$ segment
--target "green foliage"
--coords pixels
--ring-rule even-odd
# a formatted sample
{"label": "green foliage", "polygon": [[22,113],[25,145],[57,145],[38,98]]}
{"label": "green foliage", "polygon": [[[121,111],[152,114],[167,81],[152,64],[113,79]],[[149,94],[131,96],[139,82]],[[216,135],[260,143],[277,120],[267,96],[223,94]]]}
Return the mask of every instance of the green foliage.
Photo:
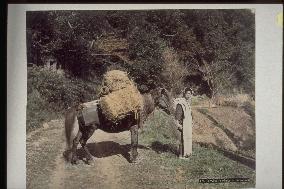
{"label": "green foliage", "polygon": [[136,82],[140,85],[144,84],[150,88],[160,85],[161,83],[159,76],[162,70],[163,61],[161,57],[162,53],[166,46],[165,42],[159,37],[159,33],[153,25],[146,21],[146,14],[141,15],[137,13],[140,17],[136,19],[131,19],[130,22],[133,28],[129,33],[128,37],[129,45],[129,55],[131,59],[137,62],[130,69],[130,73],[133,77]]}
{"label": "green foliage", "polygon": [[[255,75],[255,56],[255,28],[254,13],[250,10],[152,10],[146,11],[132,10],[130,11],[37,11],[27,12],[27,54],[28,62],[38,66],[43,64],[42,57],[48,55],[54,56],[67,75],[61,75],[35,67],[28,70],[28,125],[36,125],[43,120],[48,119],[54,112],[58,112],[79,102],[95,99],[97,93],[96,89],[101,78],[105,71],[118,68],[127,71],[140,88],[145,85],[148,90],[160,86],[166,87],[173,93],[179,94],[184,87],[191,87],[197,95],[205,94],[209,97],[213,97],[219,94],[247,93],[254,97]],[[110,35],[124,40],[126,44],[123,52],[118,51],[123,58],[112,56],[97,56],[93,54],[116,54],[116,51],[109,52],[94,44],[105,43]]]}
{"label": "green foliage", "polygon": [[[184,79],[197,74],[204,82],[197,84],[210,91],[208,96],[214,96],[219,93],[230,93],[235,90],[248,93],[254,95],[254,75],[255,32],[254,13],[250,10],[168,10],[136,11],[61,11],[27,12],[28,59],[35,64],[41,64],[40,56],[47,53],[54,55],[65,70],[73,76],[84,79],[99,78],[110,67],[122,67],[126,69],[139,85],[145,85],[149,87],[162,86],[172,87],[170,80],[176,81],[176,77],[169,78],[167,73],[171,65],[164,60],[162,55],[166,49],[172,49],[176,56],[176,62],[182,69],[187,71],[180,85],[176,91],[185,86],[191,86],[197,82]],[[129,64],[107,56],[97,58],[92,54],[114,53],[112,52],[105,52],[97,46],[90,48],[92,42],[98,43],[102,42],[102,37],[115,36],[125,39],[128,45],[125,54],[134,64]]]}
{"label": "green foliage", "polygon": [[[139,141],[140,145],[148,147],[154,150],[141,151],[140,156],[149,161],[141,161],[141,169],[138,171],[134,171],[135,167],[131,167],[123,171],[127,171],[131,177],[127,178],[129,180],[136,178],[147,177],[146,181],[141,179],[141,184],[147,184],[153,187],[173,188],[179,186],[183,189],[185,186],[196,187],[200,187],[200,183],[197,182],[201,178],[224,178],[245,177],[249,177],[249,182],[243,183],[223,183],[215,184],[214,187],[221,188],[227,188],[231,187],[235,188],[242,187],[253,187],[255,184],[255,170],[250,168],[224,156],[224,154],[213,149],[202,147],[197,144],[193,143],[193,153],[188,160],[180,159],[174,153],[179,143],[175,135],[175,128],[171,117],[170,117],[162,111],[156,110],[153,116],[148,119],[139,135]],[[208,113],[208,109],[202,109],[203,111]],[[209,187],[212,185],[206,184],[203,186]],[[164,179],[166,178],[175,178],[173,179]],[[129,173],[134,173],[135,175],[131,174]]]}
{"label": "green foliage", "polygon": [[56,118],[58,114],[57,113],[59,112],[53,111],[52,111],[49,103],[40,97],[39,91],[35,90],[31,92],[30,92],[28,96],[27,105],[27,119],[26,124],[27,122],[26,129],[28,131],[29,131],[41,126],[41,125],[44,121],[48,121],[51,119]]}
{"label": "green foliage", "polygon": [[36,67],[28,68],[28,87],[27,91],[28,95],[27,116],[27,129],[38,127],[40,123],[49,119],[65,111],[64,110],[81,102],[85,102],[90,101],[96,99],[98,92],[98,81],[91,82],[76,78],[70,78],[66,75],[59,74],[55,72],[35,66]]}
{"label": "green foliage", "polygon": [[72,106],[79,102],[84,102],[82,101],[90,100],[96,98],[97,93],[96,88],[98,84],[98,81],[91,82],[87,82],[77,78],[69,78],[64,75],[59,74],[55,72],[35,67],[28,70],[28,84],[29,82],[28,91],[28,95],[35,90],[37,90],[41,97],[48,102],[52,104],[57,105],[59,109],[66,108],[69,106]]}
{"label": "green foliage", "polygon": [[209,10],[205,11],[201,10],[194,10],[188,14],[184,11],[184,19],[188,26],[195,33],[196,39],[195,43],[198,49],[189,63],[190,67],[200,73],[207,82],[212,92],[212,96],[218,93],[231,92],[233,88],[240,90],[246,90],[246,92],[254,93],[254,24],[253,13],[249,10],[244,10],[240,11],[236,10],[225,10],[221,11],[217,10]]}
{"label": "green foliage", "polygon": [[174,121],[173,118],[169,116],[164,112],[160,110],[155,110],[153,114],[153,117],[149,118],[145,123],[143,127],[143,131],[141,133],[141,140],[144,144],[151,145],[155,142],[160,142],[164,144],[170,145],[174,145],[177,147],[179,143],[179,137],[180,132],[177,129]]}

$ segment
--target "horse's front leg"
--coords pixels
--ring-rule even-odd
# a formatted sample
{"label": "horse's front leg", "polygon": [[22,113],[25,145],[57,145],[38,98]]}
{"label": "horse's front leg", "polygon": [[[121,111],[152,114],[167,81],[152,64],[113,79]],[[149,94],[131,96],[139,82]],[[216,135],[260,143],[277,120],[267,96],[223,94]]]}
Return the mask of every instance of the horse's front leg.
{"label": "horse's front leg", "polygon": [[135,125],[130,128],[131,136],[131,145],[130,160],[131,163],[135,163],[136,159],[138,155],[137,149],[138,145],[138,125]]}
{"label": "horse's front leg", "polygon": [[84,133],[83,136],[80,140],[81,145],[85,152],[86,152],[87,160],[87,164],[91,164],[90,165],[94,164],[94,161],[91,154],[86,145],[88,140],[93,134],[97,128],[97,126],[95,125],[93,125],[89,127],[88,128]]}
{"label": "horse's front leg", "polygon": [[82,132],[80,130],[80,128],[76,136],[73,141],[72,151],[72,155],[71,162],[72,164],[76,164],[78,159],[76,152],[77,151],[77,147],[82,136]]}

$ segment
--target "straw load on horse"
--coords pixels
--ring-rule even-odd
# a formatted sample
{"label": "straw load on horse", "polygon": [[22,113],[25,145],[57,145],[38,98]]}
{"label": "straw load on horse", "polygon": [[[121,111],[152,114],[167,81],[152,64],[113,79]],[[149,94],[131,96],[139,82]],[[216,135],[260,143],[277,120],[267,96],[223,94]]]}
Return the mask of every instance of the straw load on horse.
{"label": "straw load on horse", "polygon": [[142,110],[143,106],[143,98],[132,80],[130,80],[126,72],[118,70],[113,70],[108,72],[104,75],[102,87],[100,95],[100,104],[102,111],[106,118],[114,122],[123,118],[128,114],[132,112],[136,113]]}

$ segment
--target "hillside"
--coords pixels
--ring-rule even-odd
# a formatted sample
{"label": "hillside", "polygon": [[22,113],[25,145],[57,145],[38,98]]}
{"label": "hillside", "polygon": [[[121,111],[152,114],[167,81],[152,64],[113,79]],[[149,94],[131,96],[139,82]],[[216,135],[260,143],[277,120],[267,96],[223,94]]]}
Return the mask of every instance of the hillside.
{"label": "hillside", "polygon": [[99,80],[106,70],[117,68],[126,70],[139,86],[143,84],[150,88],[158,86],[164,86],[171,89],[175,93],[179,93],[186,85],[194,88],[196,94],[205,94],[211,97],[219,93],[224,94],[240,92],[244,92],[254,96],[254,25],[254,13],[249,10],[165,10],[142,11],[47,11],[43,12],[35,11],[27,12],[27,49],[28,65],[45,66],[50,61],[72,77],[78,77],[84,80]]}

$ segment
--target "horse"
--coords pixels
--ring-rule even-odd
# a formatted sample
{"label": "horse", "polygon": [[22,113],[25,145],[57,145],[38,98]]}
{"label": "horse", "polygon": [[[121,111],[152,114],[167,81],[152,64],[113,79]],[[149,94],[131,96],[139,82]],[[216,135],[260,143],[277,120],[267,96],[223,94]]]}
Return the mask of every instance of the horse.
{"label": "horse", "polygon": [[[68,109],[65,114],[65,134],[67,146],[66,150],[63,154],[67,161],[71,161],[71,164],[77,164],[78,158],[76,153],[78,144],[80,143],[86,155],[86,164],[93,164],[94,162],[93,158],[86,145],[89,138],[94,134],[95,130],[100,129],[106,132],[111,133],[116,133],[124,131],[129,130],[131,134],[131,147],[129,161],[131,163],[135,163],[138,155],[137,149],[138,145],[138,129],[141,128],[144,122],[150,114],[154,111],[155,107],[158,107],[164,111],[169,115],[173,113],[173,106],[171,98],[168,91],[163,88],[158,88],[149,91],[149,92],[142,94],[143,100],[143,106],[142,110],[137,113],[130,113],[124,118],[115,123],[109,121],[103,113],[98,103],[97,108],[98,115],[97,118],[98,120],[93,124],[86,126],[81,124],[78,120],[78,112],[77,110],[79,105],[74,106]],[[76,135],[75,134],[76,128],[78,131]]]}

